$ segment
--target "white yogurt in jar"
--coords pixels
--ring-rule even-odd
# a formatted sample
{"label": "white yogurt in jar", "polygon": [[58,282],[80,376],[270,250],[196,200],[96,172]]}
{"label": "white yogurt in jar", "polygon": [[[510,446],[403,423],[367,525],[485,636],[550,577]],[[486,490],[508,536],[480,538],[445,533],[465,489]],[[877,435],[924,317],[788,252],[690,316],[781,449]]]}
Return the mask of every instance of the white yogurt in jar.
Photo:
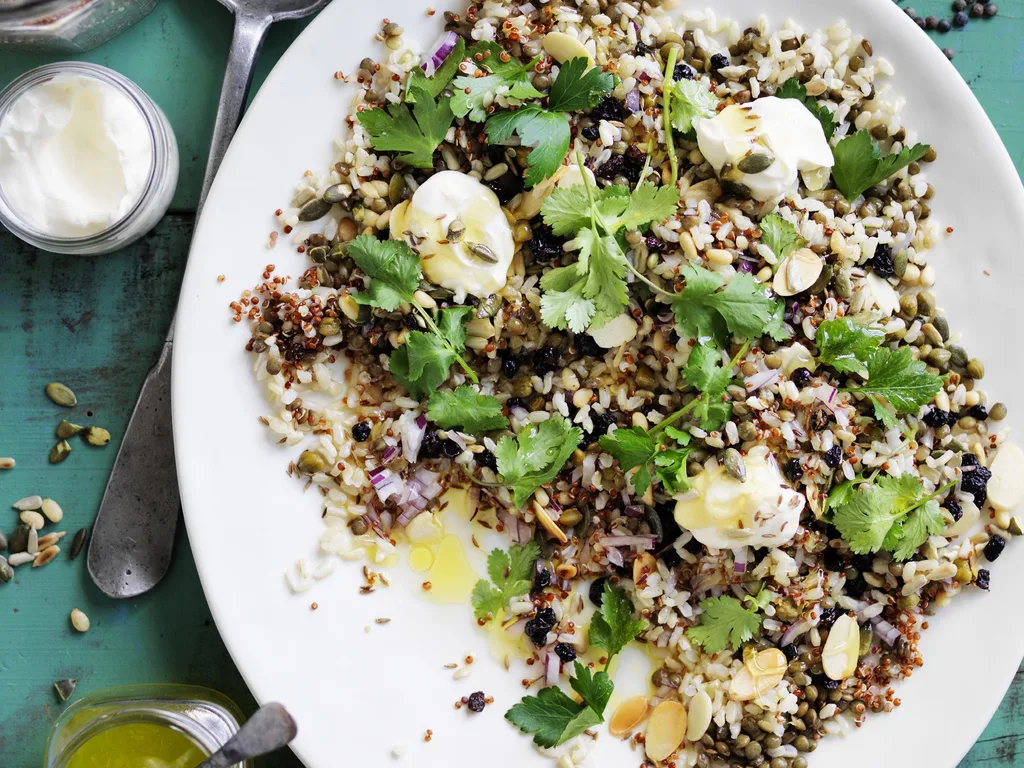
{"label": "white yogurt in jar", "polygon": [[10,105],[0,122],[0,188],[9,206],[29,225],[48,237],[79,238],[103,232],[125,217],[142,198],[153,167],[153,141],[147,120],[134,102],[117,88],[97,78],[81,74],[59,74],[25,91]]}

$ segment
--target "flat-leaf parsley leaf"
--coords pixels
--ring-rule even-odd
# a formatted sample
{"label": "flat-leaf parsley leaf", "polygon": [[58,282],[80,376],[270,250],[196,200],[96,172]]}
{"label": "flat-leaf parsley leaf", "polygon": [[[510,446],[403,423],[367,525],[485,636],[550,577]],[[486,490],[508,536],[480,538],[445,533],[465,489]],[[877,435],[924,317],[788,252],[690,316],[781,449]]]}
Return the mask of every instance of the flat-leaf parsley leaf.
{"label": "flat-leaf parsley leaf", "polygon": [[614,686],[605,671],[594,674],[577,660],[574,665],[576,676],[570,681],[573,688],[583,699],[583,704],[578,704],[557,686],[544,688],[536,695],[528,695],[506,712],[505,717],[523,732],[534,734],[534,743],[543,748],[555,747],[577,736],[586,730],[603,722],[603,713]]}
{"label": "flat-leaf parsley leaf", "polygon": [[486,73],[483,77],[461,76],[454,79],[451,109],[457,117],[466,117],[475,122],[484,122],[489,117],[485,103],[488,94],[493,94],[500,88],[506,88],[503,96],[520,101],[544,96],[530,83],[529,74],[539,61],[539,57],[523,65],[511,56],[498,44],[488,41],[476,43],[467,54],[479,68]]}
{"label": "flat-leaf parsley leaf", "polygon": [[454,118],[449,99],[435,101],[426,90],[414,84],[409,90],[415,100],[411,110],[408,104],[390,104],[387,110],[376,108],[359,112],[357,118],[370,136],[372,146],[375,150],[401,153],[397,159],[417,167],[430,169],[433,165],[433,153],[444,139]]}
{"label": "flat-leaf parsley leaf", "polygon": [[842,139],[833,149],[835,163],[832,173],[836,186],[851,203],[869,188],[884,181],[906,166],[921,159],[930,149],[929,145],[918,144],[902,149],[899,153],[880,156],[880,149],[866,130],[862,130]]}
{"label": "flat-leaf parsley leaf", "polygon": [[536,541],[532,540],[523,546],[513,544],[507,552],[497,548],[493,549],[488,556],[487,567],[490,580],[480,579],[474,587],[472,594],[472,603],[476,617],[482,619],[495,616],[513,598],[529,592],[531,586],[536,562],[540,555],[540,548]]}
{"label": "flat-leaf parsley leaf", "polygon": [[534,491],[542,485],[553,480],[582,439],[581,428],[571,426],[565,418],[556,416],[537,425],[529,425],[515,438],[507,435],[501,438],[494,451],[497,462],[497,469],[505,485],[512,489],[515,503],[520,508]]}
{"label": "flat-leaf parsley leaf", "polygon": [[494,397],[481,394],[469,386],[463,385],[454,390],[436,390],[430,394],[428,406],[428,418],[444,429],[460,428],[469,434],[477,434],[505,428],[508,424],[508,420],[502,413],[502,404]]}
{"label": "flat-leaf parsley leaf", "polygon": [[706,599],[701,602],[700,624],[687,630],[686,634],[690,640],[701,645],[707,653],[712,654],[720,652],[730,646],[737,650],[760,631],[762,618],[758,611],[762,606],[764,590],[756,596],[746,596],[741,600],[728,595]]}

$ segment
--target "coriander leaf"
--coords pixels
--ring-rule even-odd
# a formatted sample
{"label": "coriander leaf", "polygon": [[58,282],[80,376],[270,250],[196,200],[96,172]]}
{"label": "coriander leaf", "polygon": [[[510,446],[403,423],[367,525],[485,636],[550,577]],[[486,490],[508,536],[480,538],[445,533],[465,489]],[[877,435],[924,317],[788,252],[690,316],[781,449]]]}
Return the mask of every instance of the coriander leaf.
{"label": "coriander leaf", "polygon": [[417,167],[432,169],[434,151],[443,140],[454,118],[449,100],[436,101],[425,92],[414,85],[409,91],[416,98],[411,111],[407,104],[390,104],[387,110],[376,108],[359,112],[356,117],[371,137],[371,146],[376,150],[400,152],[398,159]]}
{"label": "coriander leaf", "polygon": [[488,94],[493,94],[500,88],[507,88],[505,96],[520,100],[532,98],[540,98],[544,95],[535,89],[529,79],[529,73],[540,59],[535,59],[524,65],[514,58],[503,61],[501,56],[510,57],[497,43],[486,41],[472,46],[467,54],[481,70],[491,73],[482,77],[468,76],[457,77],[454,82],[451,109],[458,118],[468,116],[473,122],[484,122],[488,117],[487,109],[484,104]]}
{"label": "coriander leaf", "polygon": [[735,274],[723,290],[708,297],[706,303],[717,311],[725,321],[730,332],[745,338],[759,337],[772,320],[773,303],[752,275],[740,272]]}
{"label": "coriander leaf", "polygon": [[744,606],[743,602],[732,596],[724,595],[719,597],[704,599],[701,604],[700,624],[687,630],[686,634],[690,640],[701,645],[708,654],[721,652],[731,645],[733,649],[737,650],[760,630],[762,618],[758,612],[758,599],[749,597],[746,601],[754,604],[749,608]]}
{"label": "coriander leaf", "polygon": [[760,220],[758,227],[762,234],[762,243],[770,249],[780,263],[792,252],[806,245],[806,241],[798,235],[795,226],[776,212],[774,212]]}
{"label": "coriander leaf", "polygon": [[524,179],[526,186],[531,187],[553,174],[561,165],[568,151],[571,137],[569,119],[565,113],[546,111],[535,105],[530,105],[519,109],[499,112],[488,119],[486,128],[488,139],[492,144],[499,144],[508,140],[513,133],[519,136],[522,144],[533,148],[526,158],[528,167]]}
{"label": "coriander leaf", "polygon": [[785,327],[785,305],[782,299],[777,297],[773,300],[770,312],[770,319],[764,330],[765,335],[769,336],[774,340],[778,342],[784,341],[790,338],[791,334]]}
{"label": "coriander leaf", "polygon": [[[851,494],[849,500],[837,507],[833,517],[833,523],[856,554],[872,554],[884,548],[891,551],[900,559],[907,559],[932,532],[936,532],[944,526],[942,515],[932,498],[937,494],[926,495],[919,478],[905,474],[898,478],[884,476],[873,485],[865,485]],[[921,515],[912,515],[919,510]]]}
{"label": "coriander leaf", "polygon": [[680,270],[686,281],[685,286],[673,302],[672,307],[681,332],[686,336],[700,340],[723,336],[725,332],[724,324],[720,316],[705,303],[723,283],[722,279],[714,272],[692,265],[686,265]]}
{"label": "coriander leaf", "polygon": [[576,659],[574,663],[574,676],[570,680],[570,685],[580,696],[588,707],[598,715],[602,717],[615,686],[606,671],[600,671],[592,675],[591,670]]}
{"label": "coriander leaf", "polygon": [[816,331],[815,340],[819,349],[818,359],[841,373],[853,372],[867,375],[868,369],[866,362],[886,337],[884,332],[859,325],[849,318],[837,318],[822,323]]}
{"label": "coriander leaf", "polygon": [[[623,229],[637,229],[649,224],[663,222],[675,213],[679,199],[677,189],[671,186],[658,187],[651,183],[645,182],[638,185],[636,189],[630,194],[628,204],[624,212],[620,215],[607,227],[608,231]],[[607,193],[607,188],[601,193]]]}
{"label": "coriander leaf", "polygon": [[553,269],[542,277],[542,286],[545,290],[541,298],[541,315],[544,323],[554,329],[569,329],[576,333],[583,333],[590,324],[596,311],[593,300],[586,298],[583,293],[585,285],[584,277],[579,272],[575,264],[567,267]]}
{"label": "coriander leaf", "polygon": [[927,372],[925,362],[914,359],[908,347],[902,347],[895,351],[883,347],[874,351],[866,361],[868,381],[859,388],[843,390],[882,397],[892,405],[897,414],[913,413],[933,398],[942,386],[942,379]]}
{"label": "coriander leaf", "polygon": [[430,394],[428,406],[428,418],[444,429],[452,429],[458,427],[471,434],[477,434],[505,428],[509,422],[502,414],[502,405],[496,398],[479,393],[469,386],[463,385],[454,390],[436,390]]}
{"label": "coriander leaf", "polygon": [[655,473],[662,482],[668,492],[674,494],[688,490],[690,486],[688,478],[686,461],[692,449],[665,449],[657,452],[654,457]]}
{"label": "coriander leaf", "polygon": [[533,734],[534,743],[543,748],[555,747],[573,738],[586,730],[603,722],[603,717],[590,707],[578,704],[557,686],[542,688],[537,695],[526,696],[505,713],[505,717],[523,732]]}
{"label": "coriander leaf", "polygon": [[405,101],[413,104],[416,100],[413,91],[420,91],[425,93],[432,99],[437,97],[451,82],[457,70],[458,66],[463,60],[466,54],[465,41],[460,35],[454,48],[445,59],[441,66],[437,68],[433,76],[427,77],[420,67],[413,68],[407,81]]}
{"label": "coriander leaf", "polygon": [[487,567],[491,582],[481,578],[475,585],[472,595],[472,604],[477,618],[482,619],[495,615],[513,598],[526,593],[530,590],[536,561],[540,555],[539,545],[531,540],[526,546],[512,545],[508,552],[495,548],[488,554]]}
{"label": "coriander leaf", "polygon": [[680,80],[673,83],[671,92],[672,96],[672,104],[671,123],[674,129],[683,133],[688,133],[693,130],[696,122],[700,119],[714,117],[719,100],[704,81],[696,79],[692,80]]}
{"label": "coriander leaf", "polygon": [[766,295],[763,289],[752,276],[744,273],[736,273],[722,291],[717,290],[722,284],[722,278],[709,270],[690,264],[680,269],[687,283],[673,301],[672,308],[682,333],[694,339],[714,339],[723,343],[727,332],[746,338],[757,338],[769,330],[782,331],[777,315],[777,303]]}
{"label": "coriander leaf", "polygon": [[556,79],[551,86],[548,99],[548,110],[562,112],[574,112],[596,106],[606,94],[610,93],[614,87],[614,78],[599,67],[589,67],[589,62],[586,58],[580,57],[571,59],[562,64]]}
{"label": "coriander leaf", "polygon": [[437,315],[436,322],[438,331],[447,344],[456,352],[460,352],[464,349],[466,334],[464,322],[467,316],[472,312],[472,308],[458,306],[440,310]]}
{"label": "coriander leaf", "polygon": [[515,503],[520,508],[534,491],[542,485],[551,481],[559,472],[582,438],[582,431],[577,427],[572,427],[565,418],[557,416],[537,425],[528,426],[515,438],[506,435],[498,442],[495,452],[498,470],[505,484],[512,489]]}
{"label": "coriander leaf", "polygon": [[416,399],[422,399],[437,389],[447,380],[451,363],[455,361],[456,355],[444,345],[440,338],[435,335],[413,330],[406,335],[406,344],[395,349],[389,357],[389,369],[395,379]]}
{"label": "coriander leaf", "polygon": [[699,345],[692,348],[687,365],[683,372],[684,379],[692,386],[701,391],[700,401],[693,411],[694,415],[700,420],[700,427],[706,431],[716,429],[731,416],[731,405],[721,400],[732,377],[731,367],[721,366],[721,352],[712,346]]}
{"label": "coriander leaf", "polygon": [[876,396],[869,395],[868,399],[872,404],[875,417],[882,422],[886,429],[899,429],[906,437],[911,438],[914,433],[908,425],[900,421],[894,413]]}
{"label": "coriander leaf", "polygon": [[917,144],[912,147],[906,147],[896,154],[881,156],[879,148],[866,130],[861,130],[842,139],[833,149],[835,163],[832,173],[836,186],[851,203],[867,189],[886,180],[897,172],[911,163],[921,159],[930,149],[929,145]]}
{"label": "coriander leaf", "polygon": [[781,88],[778,88],[775,95],[779,98],[792,98],[802,102],[821,124],[826,140],[832,139],[837,126],[832,113],[825,105],[819,105],[815,98],[807,94],[806,87],[795,78],[791,78],[785,81]]}
{"label": "coriander leaf", "polygon": [[[589,198],[585,184],[576,184],[563,188],[554,188],[545,198],[541,207],[541,212],[544,223],[550,227],[556,236],[572,236],[578,231],[590,226],[591,220]],[[603,190],[594,192],[595,196],[601,194]]]}
{"label": "coriander leaf", "polygon": [[908,514],[900,527],[897,545],[893,550],[894,559],[902,561],[910,559],[931,535],[935,535],[942,531],[946,524],[944,517],[937,501],[930,500]]}
{"label": "coriander leaf", "polygon": [[615,656],[642,631],[647,627],[647,622],[641,619],[633,620],[634,607],[624,590],[612,586],[605,582],[601,608],[593,615],[589,631],[590,644],[604,650],[607,654],[609,661]]}
{"label": "coriander leaf", "polygon": [[[597,328],[619,315],[628,304],[628,293],[625,280],[627,269],[625,257],[617,240],[612,236],[598,236],[594,229],[588,228],[580,231],[576,238],[579,248],[579,261],[575,264],[582,286],[581,291],[583,297],[593,302],[594,310],[591,325]],[[543,278],[541,286],[546,287]]]}
{"label": "coriander leaf", "polygon": [[682,446],[687,446],[693,437],[688,433],[678,429],[670,425],[664,427],[665,434],[670,437]]}
{"label": "coriander leaf", "polygon": [[371,278],[369,290],[354,294],[353,299],[360,304],[366,304],[393,312],[402,303],[414,301],[413,295],[419,286],[421,268],[419,256],[405,243],[397,240],[382,241],[370,235],[360,235],[350,243],[348,253],[363,272]]}
{"label": "coriander leaf", "polygon": [[657,449],[653,437],[645,430],[637,425],[630,428],[619,428],[609,435],[604,435],[599,438],[600,447],[615,458],[624,473],[636,467],[642,468],[632,476],[632,484],[636,494],[641,495],[645,493],[651,482],[651,475],[645,466],[654,459]]}

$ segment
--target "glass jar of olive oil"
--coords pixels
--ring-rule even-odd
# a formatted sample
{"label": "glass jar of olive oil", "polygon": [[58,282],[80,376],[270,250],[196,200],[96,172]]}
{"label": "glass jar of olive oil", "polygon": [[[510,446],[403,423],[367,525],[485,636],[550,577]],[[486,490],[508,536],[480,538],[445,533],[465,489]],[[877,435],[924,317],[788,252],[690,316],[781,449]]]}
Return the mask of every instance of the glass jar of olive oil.
{"label": "glass jar of olive oil", "polygon": [[[235,704],[219,693],[202,687],[166,685],[109,689],[89,694],[68,708],[56,721],[48,742],[43,768],[194,768],[218,749],[238,731],[241,715]],[[236,768],[252,768],[248,762]]]}

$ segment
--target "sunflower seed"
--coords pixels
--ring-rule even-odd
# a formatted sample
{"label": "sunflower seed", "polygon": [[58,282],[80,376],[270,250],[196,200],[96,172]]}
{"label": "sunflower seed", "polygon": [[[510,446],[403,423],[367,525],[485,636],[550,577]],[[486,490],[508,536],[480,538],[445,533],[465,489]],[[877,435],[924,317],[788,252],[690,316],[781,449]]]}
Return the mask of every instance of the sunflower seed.
{"label": "sunflower seed", "polygon": [[47,498],[42,501],[41,510],[44,516],[51,522],[56,523],[61,521],[63,517],[63,512],[60,506],[54,500]]}
{"label": "sunflower seed", "polygon": [[52,532],[38,538],[38,546],[41,551],[56,543],[64,537],[66,536],[66,532],[63,531],[59,532]]}
{"label": "sunflower seed", "polygon": [[19,500],[12,505],[14,509],[21,511],[28,510],[37,510],[41,508],[43,500],[39,495],[33,495]]}
{"label": "sunflower seed", "polygon": [[56,430],[57,436],[63,439],[75,436],[83,430],[83,426],[76,425],[66,420],[61,420]]}
{"label": "sunflower seed", "polygon": [[109,431],[103,428],[91,426],[85,429],[83,433],[83,437],[88,444],[95,446],[103,446],[109,443],[111,437]]}
{"label": "sunflower seed", "polygon": [[53,560],[61,551],[59,547],[55,545],[51,545],[36,556],[32,564],[33,568],[44,566]]}
{"label": "sunflower seed", "polygon": [[25,552],[20,552],[12,555],[8,558],[8,562],[11,567],[16,567],[33,561],[36,556]]}
{"label": "sunflower seed", "polygon": [[46,521],[42,514],[37,511],[31,510],[25,510],[20,513],[20,520],[31,528],[37,530],[41,530],[44,526]]}
{"label": "sunflower seed", "polygon": [[33,555],[37,555],[39,552],[39,544],[38,533],[35,528],[30,528],[26,553]]}
{"label": "sunflower seed", "polygon": [[82,549],[86,541],[88,533],[88,528],[81,528],[76,533],[73,539],[70,552],[70,559],[74,560],[78,555]]}
{"label": "sunflower seed", "polygon": [[59,382],[52,382],[46,386],[46,392],[49,398],[55,403],[64,407],[74,407],[77,403],[77,399],[73,391],[65,385]]}
{"label": "sunflower seed", "polygon": [[73,694],[77,685],[78,679],[63,679],[55,682],[54,685],[56,692],[61,701],[65,702],[69,700]]}
{"label": "sunflower seed", "polygon": [[67,441],[62,439],[54,445],[49,454],[49,461],[51,464],[55,464],[63,462],[71,452],[71,446]]}

